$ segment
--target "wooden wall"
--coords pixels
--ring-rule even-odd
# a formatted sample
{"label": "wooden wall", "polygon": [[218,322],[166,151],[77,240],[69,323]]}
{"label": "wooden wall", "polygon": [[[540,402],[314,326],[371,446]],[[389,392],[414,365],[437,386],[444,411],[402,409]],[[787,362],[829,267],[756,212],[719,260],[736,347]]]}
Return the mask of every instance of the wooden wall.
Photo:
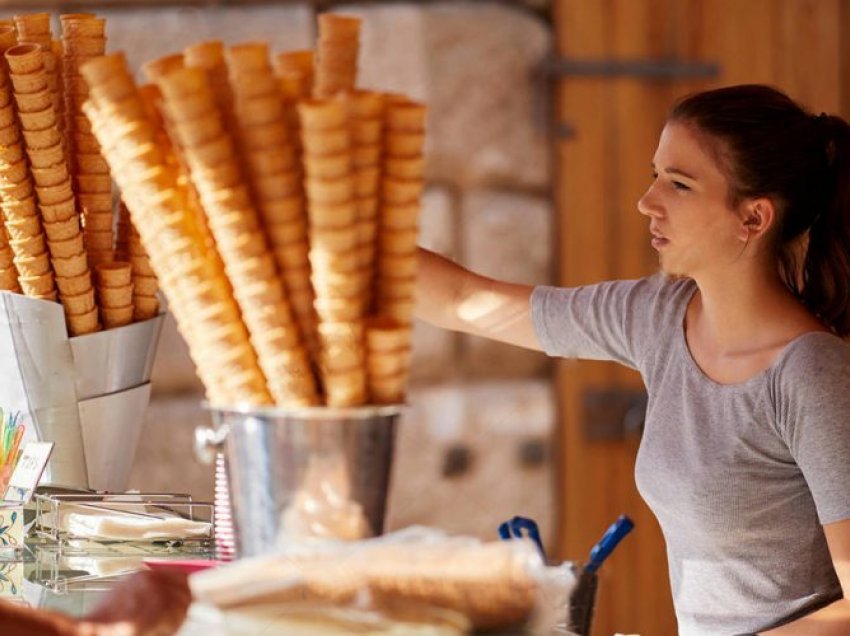
{"label": "wooden wall", "polygon": [[[720,64],[721,72],[716,79],[658,79],[565,75],[558,80],[556,120],[573,132],[557,141],[558,175],[555,192],[559,213],[559,283],[567,286],[644,275],[656,270],[656,259],[648,239],[647,220],[636,211],[636,202],[651,180],[650,163],[667,108],[678,95],[716,85],[753,82],[776,85],[814,110],[848,114],[850,84],[847,80],[845,43],[850,35],[850,0],[554,0],[553,11],[560,57],[572,60],[658,60],[663,58]],[[676,630],[667,578],[665,551],[658,526],[635,492],[633,471],[638,438],[593,441],[584,433],[588,414],[582,405],[585,392],[612,388],[639,389],[642,383],[636,374],[608,363],[562,362],[558,374],[561,419],[559,473],[561,497],[557,549],[561,557],[581,560],[608,525],[623,511],[636,520],[636,528],[602,569],[594,633],[639,632],[646,636],[674,634]]]}

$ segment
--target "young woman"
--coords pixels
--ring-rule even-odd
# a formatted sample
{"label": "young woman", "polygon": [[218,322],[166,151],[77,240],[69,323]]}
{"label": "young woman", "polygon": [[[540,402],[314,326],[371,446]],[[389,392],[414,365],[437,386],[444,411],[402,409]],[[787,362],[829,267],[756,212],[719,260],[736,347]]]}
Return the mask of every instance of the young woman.
{"label": "young woman", "polygon": [[661,273],[641,280],[608,282],[572,289],[505,284],[476,275],[422,249],[418,316],[439,326],[492,338],[562,357],[613,360],[641,371],[649,396],[644,432],[635,467],[639,491],[658,518],[667,544],[670,577],[679,627],[682,634],[849,634],[850,622],[850,347],[841,339],[850,332],[850,129],[839,117],[809,114],[776,89],[749,84],[710,91],[687,97],[672,109],[653,160],[653,180],[637,207],[647,217],[652,246],[658,251]]}

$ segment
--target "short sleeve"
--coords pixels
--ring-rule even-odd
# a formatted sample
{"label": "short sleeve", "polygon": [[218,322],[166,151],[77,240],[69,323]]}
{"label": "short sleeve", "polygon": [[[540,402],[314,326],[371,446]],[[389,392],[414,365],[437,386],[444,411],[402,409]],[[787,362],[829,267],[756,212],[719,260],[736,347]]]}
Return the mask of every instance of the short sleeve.
{"label": "short sleeve", "polygon": [[671,293],[670,284],[661,274],[637,280],[612,281],[573,288],[541,286],[535,288],[531,297],[531,310],[535,331],[542,348],[548,355],[569,358],[615,361],[638,370],[641,359],[664,323],[675,311],[669,302]]}
{"label": "short sleeve", "polygon": [[850,518],[850,346],[838,338],[827,333],[817,333],[804,336],[804,342],[794,343],[795,349],[787,358],[781,370],[778,422],[791,454],[802,472],[814,500],[820,522],[826,524]]}

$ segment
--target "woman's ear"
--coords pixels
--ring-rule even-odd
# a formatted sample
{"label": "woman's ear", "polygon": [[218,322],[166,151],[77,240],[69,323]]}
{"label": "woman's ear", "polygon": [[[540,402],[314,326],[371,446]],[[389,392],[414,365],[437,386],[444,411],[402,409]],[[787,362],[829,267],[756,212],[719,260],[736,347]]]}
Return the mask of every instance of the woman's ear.
{"label": "woman's ear", "polygon": [[747,200],[742,206],[740,213],[741,224],[740,225],[740,237],[742,241],[749,242],[759,238],[765,235],[772,228],[776,221],[776,211],[773,202],[766,196]]}

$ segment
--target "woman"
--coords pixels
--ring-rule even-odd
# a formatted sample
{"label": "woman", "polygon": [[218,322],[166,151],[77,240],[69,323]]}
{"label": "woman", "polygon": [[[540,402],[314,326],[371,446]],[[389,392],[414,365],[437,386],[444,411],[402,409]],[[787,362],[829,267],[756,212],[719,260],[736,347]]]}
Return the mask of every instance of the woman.
{"label": "woman", "polygon": [[635,281],[617,281],[573,289],[505,284],[472,274],[436,255],[422,250],[418,316],[435,324],[566,357],[613,360],[641,371],[649,396],[645,427],[635,469],[639,490],[659,520],[667,545],[670,576],[680,632],[687,634],[850,634],[850,399],[850,347],[840,338],[850,333],[850,126],[837,117],[809,115],[784,95],[768,87],[751,85],[718,89],[685,98],[672,109],[653,160],[654,179],[637,207],[648,219],[652,246],[658,251],[661,274]]}

